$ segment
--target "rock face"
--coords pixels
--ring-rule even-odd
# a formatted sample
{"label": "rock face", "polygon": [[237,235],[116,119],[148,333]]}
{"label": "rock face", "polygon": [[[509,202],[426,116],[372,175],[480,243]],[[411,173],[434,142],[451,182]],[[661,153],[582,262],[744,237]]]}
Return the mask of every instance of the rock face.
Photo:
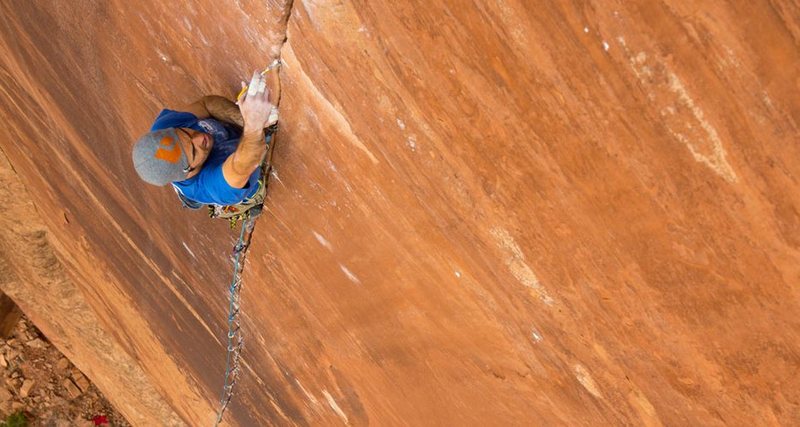
{"label": "rock face", "polygon": [[[0,353],[3,353],[0,376],[0,419],[7,421],[16,412],[20,411],[29,425],[70,426],[95,425],[94,421],[111,420],[114,426],[123,427],[128,425],[122,416],[112,409],[110,403],[102,397],[83,374],[77,369],[56,349],[41,337],[41,333],[22,316],[6,333],[14,338],[0,338]],[[83,384],[79,389],[72,383]]]}
{"label": "rock face", "polygon": [[3,289],[135,425],[212,423],[223,382],[229,253],[235,237],[227,225],[181,209],[171,190],[141,184],[131,166],[130,147],[162,107],[178,108],[207,93],[235,96],[240,79],[282,53],[282,119],[267,209],[255,229],[242,294],[246,342],[242,377],[225,421],[232,425],[303,424],[646,424],[795,424],[800,422],[800,151],[798,125],[800,118],[800,8],[790,1],[698,2],[668,0],[610,5],[606,2],[324,2],[191,2],[186,5],[113,1],[69,5],[16,1],[0,3],[0,117],[4,122],[0,239]]}

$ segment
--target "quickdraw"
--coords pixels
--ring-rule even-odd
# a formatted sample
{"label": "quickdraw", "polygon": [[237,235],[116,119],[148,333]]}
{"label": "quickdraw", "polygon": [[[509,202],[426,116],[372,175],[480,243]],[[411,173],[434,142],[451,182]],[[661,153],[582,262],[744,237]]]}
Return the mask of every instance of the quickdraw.
{"label": "quickdraw", "polygon": [[[272,63],[265,68],[260,74],[263,76],[264,75],[273,69],[278,67],[282,64],[280,59],[275,59]],[[235,99],[239,100],[248,88],[247,86],[244,86],[239,93]]]}

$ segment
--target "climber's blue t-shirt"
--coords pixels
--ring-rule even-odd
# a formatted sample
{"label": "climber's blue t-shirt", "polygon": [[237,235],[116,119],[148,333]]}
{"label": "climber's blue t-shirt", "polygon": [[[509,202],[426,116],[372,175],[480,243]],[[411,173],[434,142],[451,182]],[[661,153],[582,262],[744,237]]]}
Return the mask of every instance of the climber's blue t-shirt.
{"label": "climber's blue t-shirt", "polygon": [[172,183],[175,188],[188,199],[204,204],[229,205],[236,204],[253,195],[257,190],[261,172],[260,168],[256,169],[250,177],[247,184],[241,189],[230,186],[224,178],[222,171],[222,164],[237,149],[241,136],[241,131],[232,125],[211,118],[199,119],[192,113],[164,109],[160,112],[152,126],[151,131],[180,127],[188,128],[209,134],[213,137],[213,146],[199,173],[188,179]]}

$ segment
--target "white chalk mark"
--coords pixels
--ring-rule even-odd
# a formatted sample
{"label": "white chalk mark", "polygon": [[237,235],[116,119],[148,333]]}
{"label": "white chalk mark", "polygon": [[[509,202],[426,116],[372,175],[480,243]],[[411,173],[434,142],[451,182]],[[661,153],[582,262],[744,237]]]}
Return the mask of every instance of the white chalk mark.
{"label": "white chalk mark", "polygon": [[165,63],[170,61],[170,60],[169,56],[168,56],[159,50],[157,50],[157,53],[162,61],[165,62]]}
{"label": "white chalk mark", "polygon": [[332,410],[346,423],[344,424],[349,424],[348,418],[331,395],[327,390],[323,390],[323,394]]}
{"label": "white chalk mark", "polygon": [[576,364],[574,367],[576,378],[582,386],[594,396],[597,398],[602,398],[602,394],[601,394],[597,385],[591,376],[588,371],[584,366],[580,364]]}
{"label": "white chalk mark", "polygon": [[605,51],[608,51],[610,47],[608,43],[605,40],[604,42],[603,40],[602,45]]}
{"label": "white chalk mark", "polygon": [[[679,77],[656,58],[652,60],[653,64],[648,65],[648,55],[644,52],[638,52],[635,56],[623,45],[624,50],[629,56],[629,63],[634,73],[641,82],[648,87],[656,89],[656,93],[648,93],[648,99],[653,102],[660,98],[669,100],[660,106],[659,113],[663,119],[667,129],[672,136],[687,147],[695,161],[703,163],[731,184],[739,179],[734,170],[727,160],[727,154],[717,131],[705,117],[704,113],[689,94]],[[671,95],[656,97],[659,91],[664,95],[669,91]],[[696,126],[703,130],[698,132]],[[666,80],[667,84],[659,83]]]}
{"label": "white chalk mark", "polygon": [[723,46],[726,53],[726,56],[722,58],[719,62],[725,67],[740,68],[741,64],[737,58],[735,52],[728,46]]}
{"label": "white chalk mark", "polygon": [[295,378],[295,381],[308,400],[313,404],[315,405],[319,405],[319,403],[317,399],[309,392],[305,388],[300,382],[299,380]]}
{"label": "white chalk mark", "polygon": [[211,46],[207,39],[205,37],[202,33],[197,33],[195,34],[199,34],[201,42],[206,46],[209,47]]}
{"label": "white chalk mark", "polygon": [[187,242],[182,242],[183,246],[186,250],[192,257],[192,258],[197,259],[194,253],[193,252],[186,243]]}
{"label": "white chalk mark", "polygon": [[333,162],[332,160],[328,159],[327,162],[327,164],[330,170],[333,172],[338,174],[339,172],[336,166]]}
{"label": "white chalk mark", "polygon": [[588,27],[584,27],[583,29],[584,33],[589,33],[589,29]]}
{"label": "white chalk mark", "polygon": [[526,28],[528,23],[523,19],[520,18],[522,15],[519,10],[515,10],[508,2],[502,1],[496,1],[495,4],[498,7],[501,14],[501,18],[504,23],[504,28],[510,31],[511,37],[514,42],[517,46],[523,46],[527,45],[531,42],[527,36]]}
{"label": "white chalk mark", "polygon": [[454,273],[457,278],[460,278],[461,276],[461,272],[459,271],[455,271]]}
{"label": "white chalk mark", "polygon": [[339,264],[339,266],[341,270],[348,278],[348,279],[357,284],[361,284],[361,282],[356,275],[351,272],[348,268],[341,264]]}
{"label": "white chalk mark", "polygon": [[536,343],[541,342],[543,338],[540,333],[536,330],[534,328],[531,333],[531,337],[535,344]]}
{"label": "white chalk mark", "polygon": [[774,105],[771,99],[766,91],[762,91],[761,94],[762,100],[764,104],[769,110],[773,110],[774,109]]}
{"label": "white chalk mark", "polygon": [[407,137],[407,144],[411,150],[412,151],[416,151],[417,146],[416,143],[416,139],[414,135]]}
{"label": "white chalk mark", "polygon": [[532,269],[526,264],[524,256],[520,248],[511,236],[505,229],[497,227],[491,230],[491,234],[495,237],[499,245],[506,253],[506,264],[513,276],[525,286],[533,290],[537,295],[545,304],[550,305],[555,301],[549,296],[543,286],[541,285]]}
{"label": "white chalk mark", "polygon": [[695,118],[706,133],[713,145],[711,155],[702,154],[692,142],[685,138],[676,137],[688,147],[695,160],[705,164],[729,182],[737,182],[737,177],[733,169],[727,161],[726,156],[726,152],[716,130],[704,117],[703,111],[696,105],[694,101],[689,95],[680,79],[671,71],[668,75],[670,88],[674,93],[678,95],[680,101],[691,110]]}
{"label": "white chalk mark", "polygon": [[323,246],[327,249],[332,252],[333,248],[330,242],[321,235],[315,231],[312,230],[312,232],[317,241]]}
{"label": "white chalk mark", "polygon": [[398,126],[401,130],[405,130],[406,126],[404,122],[399,118],[397,118],[396,121]]}
{"label": "white chalk mark", "polygon": [[270,175],[276,180],[280,183],[283,184],[278,174],[278,170],[273,167],[271,170]]}

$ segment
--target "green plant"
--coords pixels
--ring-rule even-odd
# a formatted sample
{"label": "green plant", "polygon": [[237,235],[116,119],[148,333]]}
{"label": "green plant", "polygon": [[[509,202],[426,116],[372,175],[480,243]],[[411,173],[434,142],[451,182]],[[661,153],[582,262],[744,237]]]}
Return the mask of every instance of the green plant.
{"label": "green plant", "polygon": [[16,413],[9,415],[0,425],[4,427],[28,427],[28,422],[26,417],[23,412],[16,412]]}

